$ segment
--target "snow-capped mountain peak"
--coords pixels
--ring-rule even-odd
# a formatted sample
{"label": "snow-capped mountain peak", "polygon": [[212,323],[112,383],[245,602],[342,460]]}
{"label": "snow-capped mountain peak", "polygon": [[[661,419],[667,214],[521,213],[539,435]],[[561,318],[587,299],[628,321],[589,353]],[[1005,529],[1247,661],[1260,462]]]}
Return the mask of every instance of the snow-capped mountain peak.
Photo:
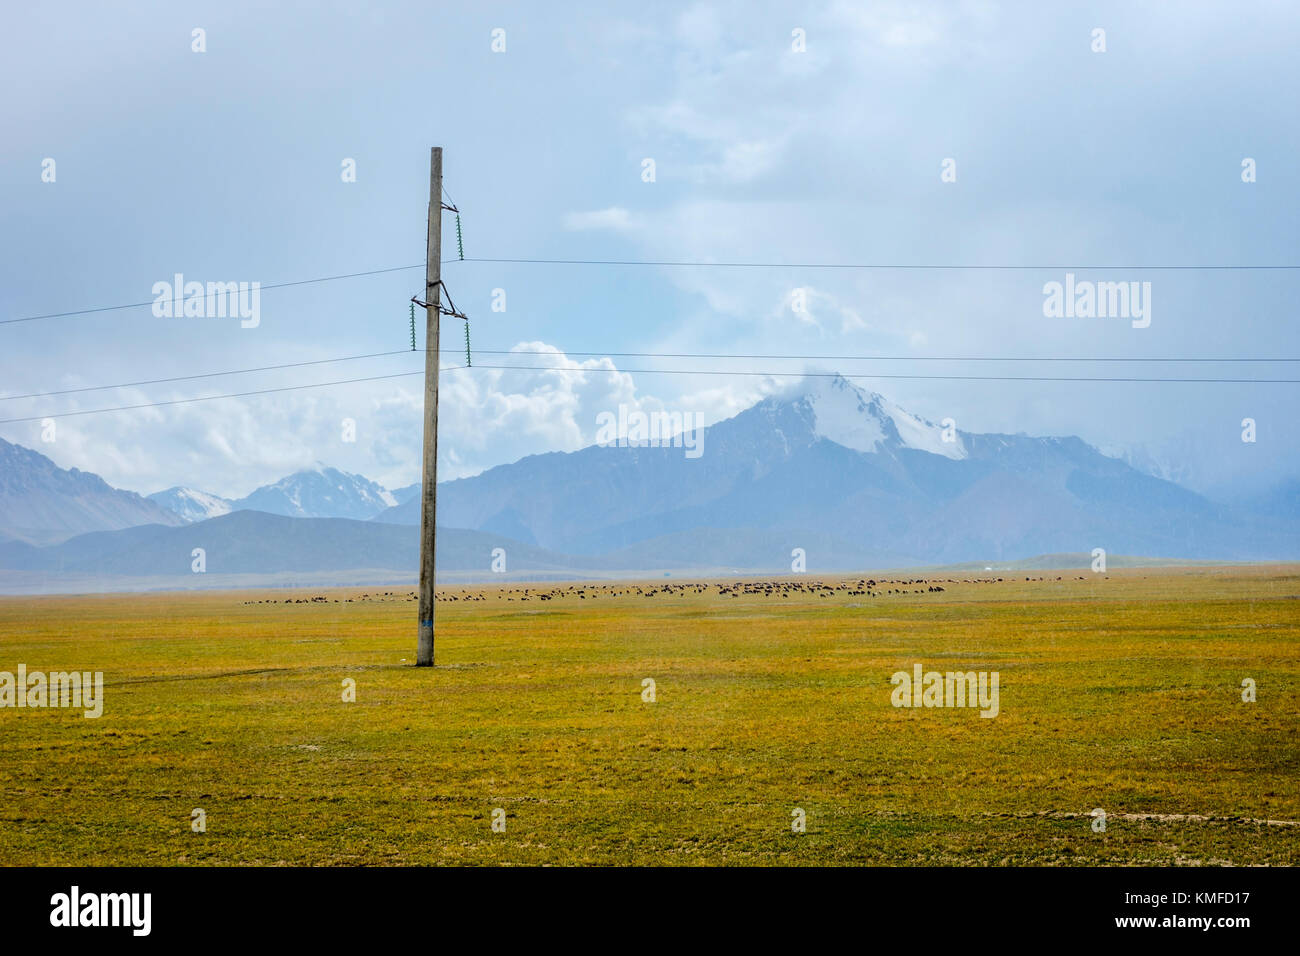
{"label": "snow-capped mountain peak", "polygon": [[[804,402],[812,415],[814,432],[817,436],[858,451],[873,453],[888,447],[910,448],[957,460],[966,458],[968,453],[960,433],[914,415],[877,393],[861,389],[839,375],[828,377],[807,377],[799,384],[798,401]],[[952,440],[944,441],[945,430]]]}
{"label": "snow-capped mountain peak", "polygon": [[151,500],[175,513],[188,523],[200,521],[230,513],[232,509],[232,503],[228,499],[192,488],[177,486],[146,496]]}
{"label": "snow-capped mountain peak", "polygon": [[311,468],[294,473],[272,484],[262,486],[244,498],[234,503],[236,507],[295,517],[341,517],[366,520],[398,502],[386,488],[360,475],[347,473],[318,462]]}

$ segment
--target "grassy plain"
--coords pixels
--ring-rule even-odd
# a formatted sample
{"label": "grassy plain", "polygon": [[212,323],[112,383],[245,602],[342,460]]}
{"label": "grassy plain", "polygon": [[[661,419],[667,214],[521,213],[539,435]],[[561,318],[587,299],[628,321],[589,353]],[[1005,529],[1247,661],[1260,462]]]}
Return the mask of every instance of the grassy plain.
{"label": "grassy plain", "polygon": [[[438,608],[437,668],[413,668],[415,609],[406,592],[369,588],[0,599],[0,670],[103,670],[107,703],[99,720],[66,710],[0,709],[0,863],[21,864],[1274,864],[1300,863],[1300,565],[1256,567],[940,574],[942,593],[885,583],[872,595],[839,592],[644,594],[626,583],[545,600],[503,588],[452,588]],[[894,709],[889,676],[918,662],[937,670],[998,670],[1001,713],[984,720],[975,709]],[[192,809],[205,810],[207,833],[191,832]],[[1241,681],[1255,679],[1259,700],[1243,703]],[[792,832],[793,809],[806,812],[807,833]],[[642,679],[655,680],[656,702],[642,701]],[[342,701],[344,678],[356,680],[356,702]],[[1104,833],[1090,826],[1094,807],[1108,814]],[[494,808],[506,811],[505,833],[489,825]]]}

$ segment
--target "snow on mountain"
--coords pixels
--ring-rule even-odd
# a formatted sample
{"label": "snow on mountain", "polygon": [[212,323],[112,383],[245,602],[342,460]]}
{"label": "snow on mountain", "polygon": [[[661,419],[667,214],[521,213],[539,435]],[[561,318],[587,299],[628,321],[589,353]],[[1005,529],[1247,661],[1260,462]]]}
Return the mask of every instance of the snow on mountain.
{"label": "snow on mountain", "polygon": [[[1077,555],[1085,568],[1094,546],[1116,555],[1233,560],[1293,560],[1300,545],[1300,486],[1293,480],[1242,506],[1219,504],[1175,484],[1143,473],[1076,437],[965,433],[933,424],[839,377],[809,377],[782,395],[775,395],[707,429],[702,457],[689,458],[681,446],[601,446],[535,455],[439,486],[440,545],[455,568],[488,570],[492,547],[509,546],[513,570],[650,570],[746,568],[770,572],[789,568],[793,548],[805,549],[809,570],[884,568],[980,561],[981,567],[1041,555]],[[420,507],[417,484],[394,493],[363,477],[318,464],[228,503],[232,512],[178,528],[136,527],[158,514],[175,526],[183,520],[154,501],[110,489],[92,474],[61,471],[41,455],[0,442],[0,520],[0,569],[187,576],[192,547],[208,548],[208,570],[249,573],[415,567]],[[170,488],[176,506],[212,507],[217,496]],[[65,539],[80,524],[118,529]]]}
{"label": "snow on mountain", "polygon": [[261,486],[245,497],[233,500],[187,487],[174,487],[147,497],[191,523],[241,510],[253,510],[291,517],[314,517],[366,519],[400,503],[400,499],[383,486],[364,477],[316,463],[313,467],[287,476],[273,483]]}
{"label": "snow on mountain", "polygon": [[352,474],[318,463],[311,469],[297,472],[274,483],[260,487],[247,496],[231,503],[234,510],[255,510],[291,517],[336,517],[366,520],[399,503],[393,494],[381,485],[357,474]]}
{"label": "snow on mountain", "polygon": [[965,459],[968,453],[960,434],[954,429],[949,432],[953,440],[944,441],[944,428],[908,412],[877,393],[862,391],[840,375],[827,378],[806,378],[800,385],[797,393],[813,413],[815,434],[853,450],[874,453],[889,445],[913,449],[957,460]]}
{"label": "snow on mountain", "polygon": [[1197,480],[1198,476],[1186,460],[1180,460],[1175,456],[1144,444],[1110,444],[1099,446],[1099,450],[1105,455],[1122,461],[1139,471],[1158,478],[1201,490],[1204,486],[1203,482]]}
{"label": "snow on mountain", "polygon": [[[439,519],[444,525],[500,535],[568,555],[612,556],[643,569],[680,567],[707,554],[720,567],[779,567],[796,546],[862,568],[1019,559],[1038,554],[1088,553],[1096,546],[1115,554],[1242,560],[1295,555],[1298,538],[1285,493],[1255,510],[1283,517],[1266,519],[1218,505],[1173,483],[1147,476],[1077,438],[956,432],[911,414],[878,394],[859,390],[839,376],[810,377],[707,429],[696,461],[677,447],[626,448],[591,446],[575,452],[535,455],[439,486]],[[420,501],[412,499],[377,516],[377,522],[418,525]]]}
{"label": "snow on mountain", "polygon": [[187,487],[176,486],[165,490],[148,495],[147,498],[177,514],[186,522],[191,523],[227,514],[233,510],[231,501],[222,497]]}

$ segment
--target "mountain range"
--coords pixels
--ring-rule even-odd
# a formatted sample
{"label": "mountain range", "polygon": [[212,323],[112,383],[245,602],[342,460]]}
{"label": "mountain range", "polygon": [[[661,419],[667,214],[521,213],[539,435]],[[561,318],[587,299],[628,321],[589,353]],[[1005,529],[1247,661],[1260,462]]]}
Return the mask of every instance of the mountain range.
{"label": "mountain range", "polygon": [[[1268,560],[1300,557],[1300,482],[1287,483],[1247,505],[1219,503],[1101,452],[1077,438],[971,433],[927,421],[837,376],[813,377],[701,432],[694,454],[673,443],[622,442],[538,455],[439,485],[439,570],[489,573],[493,548],[504,548],[511,572],[619,573],[709,569],[789,572],[794,549],[803,549],[809,571],[903,567],[966,562],[1011,562],[1045,554],[1088,554],[1098,546],[1113,555],[1146,555],[1173,559]],[[205,548],[209,572],[221,573],[321,572],[346,583],[349,569],[382,569],[411,573],[416,564],[419,484],[391,491],[368,479],[319,464],[234,500],[179,486],[143,498],[82,471],[64,471],[36,452],[0,441],[0,570],[46,574],[186,575],[193,547]]]}
{"label": "mountain range", "polygon": [[[439,484],[439,520],[447,525],[482,530],[568,553],[598,555],[669,535],[680,535],[682,551],[716,546],[741,528],[782,541],[785,553],[800,545],[800,535],[827,535],[865,568],[986,560],[1012,560],[1052,552],[1090,552],[1095,546],[1120,554],[1246,560],[1292,556],[1300,552],[1295,520],[1279,521],[1280,504],[1267,514],[1229,508],[1103,454],[1078,438],[968,433],[928,422],[840,377],[805,379],[796,390],[770,398],[706,430],[703,455],[690,460],[677,448],[589,447],[576,452],[537,455],[466,478]],[[413,524],[419,521],[417,499],[381,512],[376,521]],[[730,563],[747,556],[740,547]]]}
{"label": "mountain range", "polygon": [[177,486],[149,495],[150,500],[170,510],[187,522],[200,521],[241,510],[249,510],[290,517],[347,518],[366,520],[418,493],[419,484],[392,491],[360,475],[352,474],[317,463],[314,468],[294,473],[274,483],[262,486],[241,499],[228,499],[192,488]]}

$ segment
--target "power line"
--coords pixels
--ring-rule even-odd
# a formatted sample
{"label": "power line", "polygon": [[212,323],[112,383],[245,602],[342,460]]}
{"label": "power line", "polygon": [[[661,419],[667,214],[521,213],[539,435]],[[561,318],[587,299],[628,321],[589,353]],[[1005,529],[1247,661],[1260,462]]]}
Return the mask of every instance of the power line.
{"label": "power line", "polygon": [[[1113,362],[1188,363],[1218,362],[1231,363],[1285,363],[1300,362],[1300,358],[1269,358],[1253,357],[1231,358],[1205,357],[1052,357],[940,356],[871,355],[800,355],[713,353],[609,352],[531,350],[525,349],[499,350],[475,349],[478,354],[501,355],[543,355],[562,354],[566,356],[608,357],[775,360],[877,361],[1023,362],[1058,362],[1109,363]],[[455,353],[456,349],[441,349],[447,353]]]}
{"label": "power line", "polygon": [[[1127,362],[1175,363],[1225,362],[1231,363],[1296,362],[1300,359],[1288,358],[1275,359],[1252,357],[1226,359],[1198,357],[1170,358],[1091,357],[1087,358],[1058,357],[922,356],[788,355],[721,353],[600,352],[529,350],[477,350],[482,355],[552,355],[598,357],[638,357],[692,359],[875,361],[1027,362],[1073,362],[1090,363]],[[0,401],[19,400],[220,377],[410,354],[413,350],[398,350],[169,377],[7,396],[0,395]],[[1238,383],[1286,383],[1292,380],[1250,379],[1183,379],[1149,378],[987,376],[932,376],[855,373],[844,377],[988,380],[1011,381],[1108,381]],[[606,371],[682,374],[818,375],[824,373],[785,372],[737,372],[733,370],[650,369],[615,369]],[[480,366],[497,369],[515,368],[527,370],[555,369],[554,366]],[[440,353],[459,354],[460,349],[439,349]]]}
{"label": "power line", "polygon": [[400,354],[409,355],[412,350],[403,349],[387,352],[373,353],[241,369],[203,373],[150,380],[144,380],[107,385],[90,386],[19,395],[7,396],[0,395],[0,401],[26,399],[79,393],[210,378],[302,367],[339,362],[390,356]]}
{"label": "power line", "polygon": [[[556,355],[589,357],[822,361],[986,362],[1099,363],[1299,363],[1300,358],[1233,357],[1162,357],[958,356],[859,355],[782,355],[763,353],[691,353],[635,352],[517,349],[478,350],[481,355]],[[297,362],[169,377],[6,396],[0,394],[0,401],[20,400],[212,378],[391,356],[412,353],[413,348]],[[460,349],[439,349],[440,354],[460,354]]]}
{"label": "power line", "polygon": [[[385,380],[424,374],[423,370],[416,371],[326,382],[287,386],[211,396],[207,396],[102,408],[1,420],[0,425],[38,421],[47,418],[64,418],[118,411],[177,405],[308,389]],[[457,366],[447,369],[451,371],[464,366]]]}
{"label": "power line", "polygon": [[1054,377],[1040,376],[916,375],[912,374],[828,373],[809,372],[697,369],[566,368],[553,366],[478,365],[473,368],[505,370],[561,371],[578,373],[597,372],[633,374],[686,374],[777,377],[803,377],[864,379],[1059,382],[1142,383],[1260,384],[1300,384],[1300,379],[1167,378],[1067,376]]}
{"label": "power line", "polygon": [[[353,273],[317,277],[308,279],[258,285],[260,290],[275,289],[383,274],[420,268],[424,268],[424,263],[411,265],[385,268]],[[156,299],[147,301],[28,316],[0,320],[0,324],[9,324],[114,311],[153,305]],[[219,293],[214,292],[203,295],[205,301],[215,295],[225,295],[225,292]]]}
{"label": "power line", "polygon": [[1101,270],[1124,271],[1151,271],[1300,270],[1300,265],[1288,264],[1264,265],[1242,264],[1218,264],[1058,265],[941,264],[937,263],[839,263],[679,260],[548,259],[538,258],[490,258],[468,257],[462,261],[495,264],[598,265],[629,266],[738,268],[877,270],[1020,271]]}
{"label": "power line", "polygon": [[[441,260],[443,265],[460,261],[490,264],[502,264],[738,268],[862,270],[1009,271],[1105,271],[1269,271],[1300,270],[1300,264],[1149,264],[1127,265],[1040,265],[909,263],[841,263],[677,260],[506,258],[468,257],[464,259]],[[350,273],[259,285],[262,291],[423,268],[426,264],[421,263]],[[0,320],[0,325],[92,314],[154,305],[155,299],[146,301],[19,317]],[[213,295],[226,293],[211,293],[204,296],[205,300]]]}
{"label": "power line", "polygon": [[[1145,377],[1050,376],[998,376],[838,373],[704,369],[650,369],[567,368],[551,366],[496,365],[478,365],[476,369],[547,371],[582,373],[667,374],[780,377],[913,380],[1028,382],[1204,384],[1300,384],[1300,379],[1167,378]],[[255,390],[237,393],[160,401],[0,420],[0,425],[40,421],[47,418],[65,418],[119,411],[178,405],[350,384],[387,380],[425,374],[421,370],[408,372]],[[470,366],[448,366],[445,371],[467,370]]]}

